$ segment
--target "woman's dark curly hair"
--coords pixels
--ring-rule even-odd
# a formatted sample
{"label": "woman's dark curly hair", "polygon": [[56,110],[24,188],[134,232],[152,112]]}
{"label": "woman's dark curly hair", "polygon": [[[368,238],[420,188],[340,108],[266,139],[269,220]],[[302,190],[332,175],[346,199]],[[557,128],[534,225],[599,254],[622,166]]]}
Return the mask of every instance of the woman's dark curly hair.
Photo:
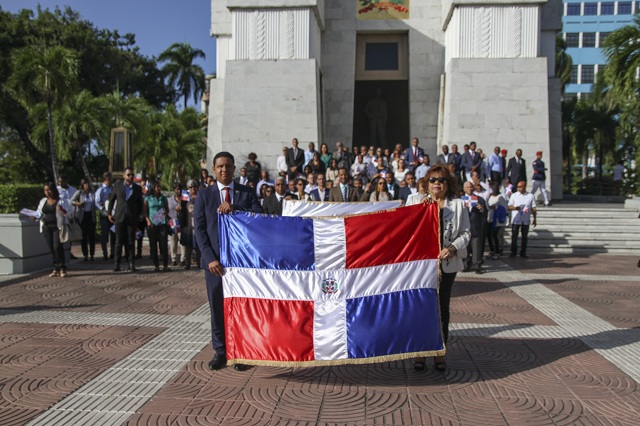
{"label": "woman's dark curly hair", "polygon": [[456,185],[451,174],[447,168],[440,164],[430,167],[425,177],[427,180],[431,177],[435,175],[444,177],[447,181],[447,185],[446,198],[452,199],[456,197],[455,189]]}

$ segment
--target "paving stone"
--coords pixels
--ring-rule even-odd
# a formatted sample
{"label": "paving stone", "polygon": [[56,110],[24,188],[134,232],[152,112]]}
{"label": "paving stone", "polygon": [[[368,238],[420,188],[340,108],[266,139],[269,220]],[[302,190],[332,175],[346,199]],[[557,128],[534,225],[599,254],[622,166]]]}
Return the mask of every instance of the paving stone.
{"label": "paving stone", "polygon": [[640,288],[633,257],[596,255],[588,257],[547,256],[523,261],[488,262],[486,275],[459,274],[453,293],[451,334],[447,349],[448,372],[435,372],[430,359],[424,372],[414,372],[412,360],[365,365],[309,368],[252,367],[241,373],[229,368],[213,372],[206,366],[212,355],[207,304],[202,272],[178,271],[168,274],[151,273],[148,260],[143,261],[141,274],[100,273],[112,265],[96,263],[97,272],[81,264],[64,283],[44,275],[28,275],[0,282],[0,396],[0,424],[77,424],[338,425],[450,424],[455,425],[636,424],[640,414],[640,312],[636,309]]}

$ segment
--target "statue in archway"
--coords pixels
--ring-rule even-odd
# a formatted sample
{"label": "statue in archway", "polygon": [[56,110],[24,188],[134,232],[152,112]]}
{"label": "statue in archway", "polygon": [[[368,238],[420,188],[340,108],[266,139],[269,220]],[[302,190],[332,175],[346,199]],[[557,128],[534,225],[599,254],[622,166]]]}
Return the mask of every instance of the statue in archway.
{"label": "statue in archway", "polygon": [[368,121],[369,131],[370,145],[382,147],[386,146],[386,134],[387,112],[387,106],[386,102],[382,97],[382,89],[377,87],[375,96],[368,101],[365,110],[365,114]]}

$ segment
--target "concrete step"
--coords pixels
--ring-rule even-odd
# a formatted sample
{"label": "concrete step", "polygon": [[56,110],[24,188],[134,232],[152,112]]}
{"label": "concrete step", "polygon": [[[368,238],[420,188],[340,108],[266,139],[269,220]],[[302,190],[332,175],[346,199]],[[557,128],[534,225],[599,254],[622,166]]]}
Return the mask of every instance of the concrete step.
{"label": "concrete step", "polygon": [[[535,228],[530,228],[528,248],[532,253],[586,254],[603,253],[634,255],[640,256],[640,221],[637,210],[611,207],[602,208],[578,207],[539,207],[537,219],[539,225]],[[508,247],[511,240],[511,230],[509,226],[505,231],[505,238]]]}

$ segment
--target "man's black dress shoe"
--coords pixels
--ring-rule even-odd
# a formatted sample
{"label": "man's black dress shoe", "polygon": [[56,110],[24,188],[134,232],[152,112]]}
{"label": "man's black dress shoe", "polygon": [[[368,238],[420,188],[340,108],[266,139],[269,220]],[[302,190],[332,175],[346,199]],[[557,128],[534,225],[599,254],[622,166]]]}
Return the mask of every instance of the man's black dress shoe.
{"label": "man's black dress shoe", "polygon": [[237,371],[245,371],[248,367],[247,365],[243,364],[235,364],[234,366],[234,370]]}
{"label": "man's black dress shoe", "polygon": [[209,363],[208,366],[210,370],[218,370],[225,366],[227,361],[226,357],[224,356],[219,356],[217,353]]}
{"label": "man's black dress shoe", "polygon": [[120,272],[121,270],[120,266],[118,265],[116,265],[113,270],[113,272]]}
{"label": "man's black dress shoe", "polygon": [[520,257],[523,258],[528,258],[530,257],[526,254],[521,254]]}

